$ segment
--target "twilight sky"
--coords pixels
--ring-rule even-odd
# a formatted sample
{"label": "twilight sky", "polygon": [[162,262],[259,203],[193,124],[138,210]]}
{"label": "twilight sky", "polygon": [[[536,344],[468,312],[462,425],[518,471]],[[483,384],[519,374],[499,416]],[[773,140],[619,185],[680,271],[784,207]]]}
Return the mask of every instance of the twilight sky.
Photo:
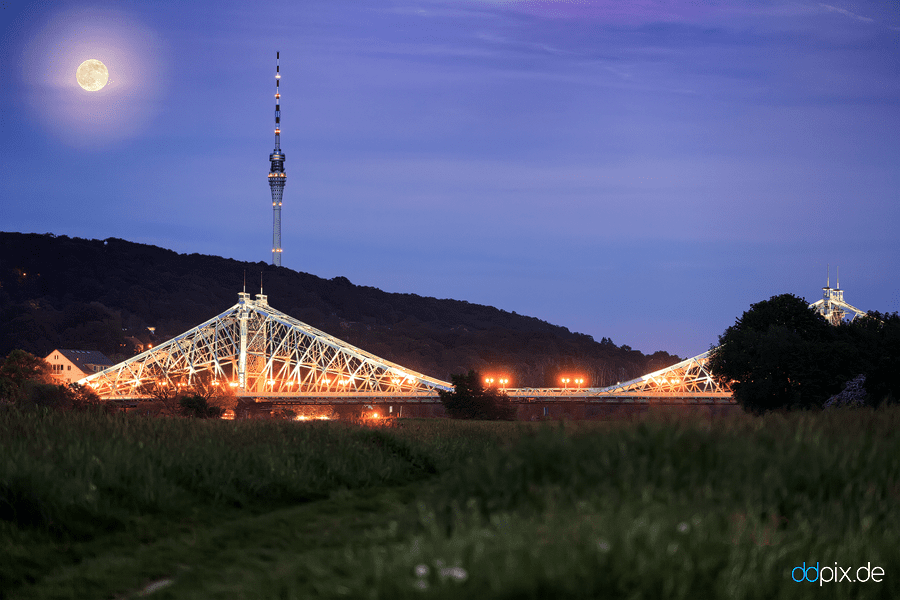
{"label": "twilight sky", "polygon": [[[649,352],[662,349],[687,357],[704,351],[752,303],[786,291],[817,301],[830,263],[832,286],[838,265],[846,301],[864,310],[900,311],[900,6],[896,0],[765,1],[315,0],[256,3],[233,1],[2,2],[0,6],[0,230],[130,239],[179,251],[271,262],[272,210],[267,178],[273,135],[275,50],[281,51],[282,139],[288,177],[283,206],[283,266],[381,289],[493,305]],[[111,83],[99,92],[85,92],[75,83],[76,66],[91,57],[108,65]],[[228,307],[209,306],[210,317]]]}

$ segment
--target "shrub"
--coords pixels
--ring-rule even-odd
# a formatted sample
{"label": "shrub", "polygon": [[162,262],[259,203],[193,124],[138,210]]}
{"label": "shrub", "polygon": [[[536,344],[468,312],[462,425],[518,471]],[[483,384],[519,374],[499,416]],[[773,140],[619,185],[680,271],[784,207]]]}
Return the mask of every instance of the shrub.
{"label": "shrub", "polygon": [[514,420],[516,411],[505,393],[493,388],[482,386],[480,374],[471,369],[467,375],[452,375],[451,380],[454,385],[454,392],[439,391],[440,398],[447,412],[452,418],[463,419],[504,420]]}

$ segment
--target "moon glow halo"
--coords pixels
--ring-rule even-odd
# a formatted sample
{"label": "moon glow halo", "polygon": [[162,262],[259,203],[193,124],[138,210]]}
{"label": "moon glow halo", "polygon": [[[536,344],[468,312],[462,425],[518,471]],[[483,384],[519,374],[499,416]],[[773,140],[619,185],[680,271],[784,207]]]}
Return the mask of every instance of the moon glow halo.
{"label": "moon glow halo", "polygon": [[84,89],[88,91],[97,91],[103,88],[107,84],[109,77],[108,69],[100,60],[94,59],[88,59],[81,63],[77,69],[76,74],[76,79],[79,85]]}

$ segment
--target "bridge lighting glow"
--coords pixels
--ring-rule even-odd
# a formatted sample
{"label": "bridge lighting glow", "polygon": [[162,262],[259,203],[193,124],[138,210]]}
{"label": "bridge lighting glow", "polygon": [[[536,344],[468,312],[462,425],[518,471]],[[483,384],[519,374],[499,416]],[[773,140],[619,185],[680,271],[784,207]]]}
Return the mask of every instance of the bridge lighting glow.
{"label": "bridge lighting glow", "polygon": [[326,415],[309,416],[307,415],[298,415],[293,419],[296,421],[305,421],[314,419],[317,420],[330,420],[330,417]]}
{"label": "bridge lighting glow", "polygon": [[505,387],[508,385],[509,381],[509,379],[507,378],[501,378],[497,380],[499,381],[498,382],[501,387]]}
{"label": "bridge lighting glow", "polygon": [[485,377],[485,383],[489,386],[493,384],[494,382],[494,378]]}

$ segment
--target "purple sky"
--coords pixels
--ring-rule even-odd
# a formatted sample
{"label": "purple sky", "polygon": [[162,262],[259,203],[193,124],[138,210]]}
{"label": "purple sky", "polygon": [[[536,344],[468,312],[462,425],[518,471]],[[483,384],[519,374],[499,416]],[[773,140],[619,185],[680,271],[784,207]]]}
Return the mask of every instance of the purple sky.
{"label": "purple sky", "polygon": [[[615,1],[311,0],[300,2],[117,2],[0,2],[0,230],[128,239],[191,253],[271,261],[272,202],[266,179],[273,144],[274,58],[281,51],[282,139],[288,177],[283,208],[283,265],[328,278],[343,275],[358,285],[492,305],[649,352],[662,349],[687,357],[704,351],[752,303],[786,291],[814,301],[820,298],[828,264],[839,267],[846,301],[864,310],[900,311],[900,197],[900,12],[896,1],[619,2]],[[75,68],[90,57],[108,65],[111,83],[99,92],[87,93],[75,84]],[[227,307],[209,306],[210,317]]]}

